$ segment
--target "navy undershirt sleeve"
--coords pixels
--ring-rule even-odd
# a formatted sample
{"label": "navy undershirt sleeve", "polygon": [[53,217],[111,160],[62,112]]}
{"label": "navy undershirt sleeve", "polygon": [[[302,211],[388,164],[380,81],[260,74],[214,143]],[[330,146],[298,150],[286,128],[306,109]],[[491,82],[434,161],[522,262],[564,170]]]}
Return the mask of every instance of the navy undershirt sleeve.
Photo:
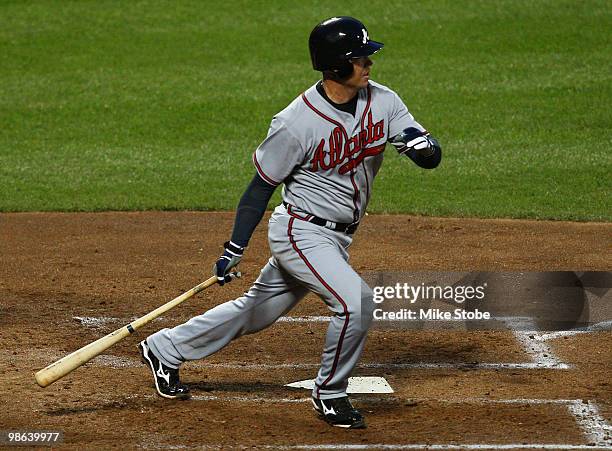
{"label": "navy undershirt sleeve", "polygon": [[276,187],[270,184],[261,178],[257,173],[256,173],[241,198],[237,208],[233,231],[231,237],[231,241],[241,247],[246,247],[256,227],[261,220],[265,212],[270,199]]}
{"label": "navy undershirt sleeve", "polygon": [[435,147],[432,154],[426,156],[420,153],[413,149],[407,152],[406,155],[417,165],[422,168],[428,169],[432,169],[437,167],[441,161],[441,148]]}

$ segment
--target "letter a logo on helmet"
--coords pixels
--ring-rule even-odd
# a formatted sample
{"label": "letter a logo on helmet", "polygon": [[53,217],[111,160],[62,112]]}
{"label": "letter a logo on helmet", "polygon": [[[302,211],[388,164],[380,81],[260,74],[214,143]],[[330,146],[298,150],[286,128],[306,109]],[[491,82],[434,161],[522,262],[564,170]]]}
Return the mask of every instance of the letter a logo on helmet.
{"label": "letter a logo on helmet", "polygon": [[309,49],[313,68],[318,71],[331,71],[341,78],[349,76],[353,69],[349,59],[368,56],[378,52],[385,44],[370,40],[368,32],[364,24],[355,18],[344,16],[328,18],[318,24],[311,32],[309,40]]}
{"label": "letter a logo on helmet", "polygon": [[362,28],[363,35],[362,42],[364,45],[367,44],[368,39],[369,39],[367,30],[364,28]]}

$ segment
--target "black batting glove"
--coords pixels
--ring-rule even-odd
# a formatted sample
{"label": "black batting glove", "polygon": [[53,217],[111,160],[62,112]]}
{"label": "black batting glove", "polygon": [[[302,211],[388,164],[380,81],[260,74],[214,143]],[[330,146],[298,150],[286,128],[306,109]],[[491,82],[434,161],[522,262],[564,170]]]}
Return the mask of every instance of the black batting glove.
{"label": "black batting glove", "polygon": [[224,243],[225,250],[213,267],[213,273],[216,275],[219,286],[229,282],[236,276],[230,272],[232,268],[236,267],[241,260],[244,251],[244,247],[241,247],[230,241]]}

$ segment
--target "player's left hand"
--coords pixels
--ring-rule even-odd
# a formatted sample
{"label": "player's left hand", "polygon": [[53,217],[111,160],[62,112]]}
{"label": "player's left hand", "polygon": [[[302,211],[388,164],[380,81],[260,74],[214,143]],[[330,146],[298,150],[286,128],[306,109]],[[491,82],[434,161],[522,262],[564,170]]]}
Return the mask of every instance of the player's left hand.
{"label": "player's left hand", "polygon": [[237,266],[241,260],[244,251],[244,247],[241,247],[230,241],[229,241],[224,244],[225,249],[222,255],[218,260],[213,267],[213,273],[216,275],[219,285],[223,285],[236,278],[236,273],[232,273],[231,269]]}

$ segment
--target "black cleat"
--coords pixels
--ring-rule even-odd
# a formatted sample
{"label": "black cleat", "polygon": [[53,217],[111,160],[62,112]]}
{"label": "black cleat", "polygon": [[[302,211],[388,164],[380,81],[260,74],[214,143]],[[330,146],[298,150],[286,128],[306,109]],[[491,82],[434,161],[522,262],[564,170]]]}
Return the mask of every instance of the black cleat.
{"label": "black cleat", "polygon": [[179,370],[168,367],[161,363],[157,357],[152,353],[145,339],[138,344],[142,358],[142,362],[149,366],[152,372],[157,392],[160,396],[171,399],[179,399],[183,400],[190,398],[189,388],[181,383],[179,379]]}
{"label": "black cleat", "polygon": [[366,428],[365,420],[360,412],[353,407],[347,396],[343,397],[323,400],[312,398],[314,409],[325,421],[334,426],[344,428],[361,429]]}

